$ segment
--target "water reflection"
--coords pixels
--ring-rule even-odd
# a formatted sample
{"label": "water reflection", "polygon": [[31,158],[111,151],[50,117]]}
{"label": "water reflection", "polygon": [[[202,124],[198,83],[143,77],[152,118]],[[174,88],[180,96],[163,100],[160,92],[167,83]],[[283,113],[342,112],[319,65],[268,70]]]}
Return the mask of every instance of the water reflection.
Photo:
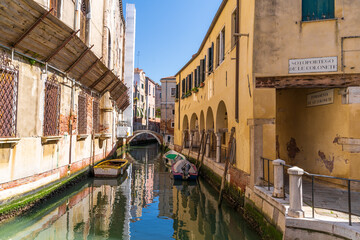
{"label": "water reflection", "polygon": [[240,216],[225,204],[221,209],[217,209],[217,193],[200,178],[199,183],[173,182],[170,173],[162,162],[156,145],[133,149],[128,155],[135,160],[127,171],[126,175],[118,179],[89,179],[69,189],[55,198],[50,200],[26,214],[0,225],[0,239],[173,239],[258,239],[257,235],[248,227]]}

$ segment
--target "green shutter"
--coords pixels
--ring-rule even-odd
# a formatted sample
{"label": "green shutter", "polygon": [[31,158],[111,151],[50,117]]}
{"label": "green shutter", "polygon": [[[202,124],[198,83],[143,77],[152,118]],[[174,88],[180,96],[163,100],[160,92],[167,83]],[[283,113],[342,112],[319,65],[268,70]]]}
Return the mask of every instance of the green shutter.
{"label": "green shutter", "polygon": [[335,3],[334,5],[334,0],[302,0],[302,20],[304,21],[308,21],[326,19],[331,19],[335,17],[334,14],[335,8],[334,10]]}

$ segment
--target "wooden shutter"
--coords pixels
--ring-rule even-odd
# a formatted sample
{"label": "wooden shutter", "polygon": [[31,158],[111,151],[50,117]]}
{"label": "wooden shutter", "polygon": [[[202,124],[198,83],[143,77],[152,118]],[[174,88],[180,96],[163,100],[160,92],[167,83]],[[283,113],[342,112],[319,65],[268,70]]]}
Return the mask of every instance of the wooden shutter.
{"label": "wooden shutter", "polygon": [[198,85],[199,87],[201,82],[200,77],[200,66],[198,66],[197,69],[197,75]]}
{"label": "wooden shutter", "polygon": [[317,20],[326,19],[330,19],[334,18],[334,0],[303,0],[302,3],[302,20],[305,21]]}

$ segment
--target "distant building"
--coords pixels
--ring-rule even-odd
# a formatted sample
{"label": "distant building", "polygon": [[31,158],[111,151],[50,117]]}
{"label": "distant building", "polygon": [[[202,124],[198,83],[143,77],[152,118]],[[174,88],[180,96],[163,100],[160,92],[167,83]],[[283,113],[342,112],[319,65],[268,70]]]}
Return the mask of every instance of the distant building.
{"label": "distant building", "polygon": [[148,77],[146,77],[146,81],[147,101],[147,105],[149,120],[150,121],[154,122],[155,120],[155,105],[156,101],[155,94],[155,86],[156,88],[155,82]]}
{"label": "distant building", "polygon": [[164,143],[173,143],[174,131],[174,122],[175,106],[176,84],[176,78],[174,77],[167,77],[161,79],[161,121],[160,127],[162,135],[163,133],[164,139]]}
{"label": "distant building", "polygon": [[155,90],[155,114],[156,122],[160,122],[161,118],[161,87],[160,85],[156,83]]}
{"label": "distant building", "polygon": [[145,73],[142,69],[136,68],[134,72],[134,121],[142,123],[142,125],[146,125],[146,117],[145,113],[146,105],[146,99],[145,92],[146,78]]}

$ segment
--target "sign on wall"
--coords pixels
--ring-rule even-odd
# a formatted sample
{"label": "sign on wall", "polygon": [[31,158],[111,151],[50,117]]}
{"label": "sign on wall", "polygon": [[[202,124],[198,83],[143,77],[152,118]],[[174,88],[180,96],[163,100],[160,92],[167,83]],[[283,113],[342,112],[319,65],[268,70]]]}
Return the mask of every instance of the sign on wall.
{"label": "sign on wall", "polygon": [[307,73],[328,72],[337,72],[338,70],[338,61],[337,57],[324,57],[320,58],[316,58],[298,59],[290,59],[289,62],[289,73]]}
{"label": "sign on wall", "polygon": [[309,94],[307,96],[307,105],[308,107],[315,106],[325,105],[330,104],[334,102],[334,89],[329,89],[331,90],[327,90]]}

